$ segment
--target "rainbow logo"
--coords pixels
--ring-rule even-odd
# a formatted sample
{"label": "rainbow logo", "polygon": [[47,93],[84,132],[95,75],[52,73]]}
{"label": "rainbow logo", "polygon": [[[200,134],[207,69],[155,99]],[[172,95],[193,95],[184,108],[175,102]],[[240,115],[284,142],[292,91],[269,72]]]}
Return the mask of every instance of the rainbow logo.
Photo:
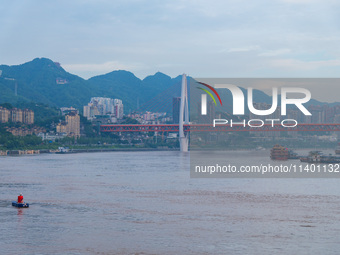
{"label": "rainbow logo", "polygon": [[[207,84],[201,82],[197,82],[200,84],[210,89],[217,97],[222,107],[222,102],[220,97],[216,90],[211,86]],[[217,103],[212,93],[208,90],[204,88],[198,87],[196,88],[203,90],[205,92],[211,97],[215,104],[216,107],[217,105]]]}

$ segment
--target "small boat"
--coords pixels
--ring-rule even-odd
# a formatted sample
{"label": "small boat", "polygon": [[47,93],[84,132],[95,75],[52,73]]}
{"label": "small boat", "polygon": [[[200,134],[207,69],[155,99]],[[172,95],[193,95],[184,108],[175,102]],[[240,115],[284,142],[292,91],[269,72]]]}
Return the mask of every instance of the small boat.
{"label": "small boat", "polygon": [[288,149],[280,145],[276,144],[271,150],[270,154],[270,158],[273,160],[288,160],[289,156],[289,154]]}
{"label": "small boat", "polygon": [[58,147],[58,152],[57,150],[56,154],[63,154],[70,153],[70,151],[69,147]]}
{"label": "small boat", "polygon": [[15,201],[12,201],[12,206],[14,206],[20,208],[28,208],[29,207],[29,203],[23,202],[25,203],[19,203]]}
{"label": "small boat", "polygon": [[340,163],[340,157],[338,157],[330,155],[329,156],[325,155],[320,151],[310,151],[308,156],[306,157],[300,157],[300,161],[302,162],[313,163],[320,163],[331,164]]}

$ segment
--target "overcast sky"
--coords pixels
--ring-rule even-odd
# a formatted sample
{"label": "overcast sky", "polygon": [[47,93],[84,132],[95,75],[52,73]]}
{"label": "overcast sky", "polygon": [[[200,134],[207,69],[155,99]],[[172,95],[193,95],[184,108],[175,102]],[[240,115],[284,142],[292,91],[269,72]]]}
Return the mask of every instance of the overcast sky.
{"label": "overcast sky", "polygon": [[315,1],[311,0],[219,0],[215,1],[197,0],[158,0],[61,0],[57,1],[35,0],[1,0],[0,11],[1,30],[0,35],[0,64],[20,64],[38,57],[46,57],[58,62],[68,71],[85,78],[119,69],[124,69],[132,72],[139,78],[161,71],[173,77],[185,72],[193,77],[340,77],[340,1],[332,0]]}

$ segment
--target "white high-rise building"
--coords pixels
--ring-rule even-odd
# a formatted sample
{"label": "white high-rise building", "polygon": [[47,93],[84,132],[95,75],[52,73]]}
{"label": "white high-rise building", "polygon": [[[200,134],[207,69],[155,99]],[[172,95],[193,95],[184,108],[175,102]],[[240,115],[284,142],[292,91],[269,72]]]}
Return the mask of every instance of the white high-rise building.
{"label": "white high-rise building", "polygon": [[104,115],[113,113],[114,107],[114,99],[109,98],[97,97],[92,97],[90,103],[97,107],[99,114],[100,115]]}
{"label": "white high-rise building", "polygon": [[94,119],[96,115],[100,115],[99,111],[98,110],[97,106],[92,103],[88,103],[88,105],[84,106],[83,109],[83,116],[87,118],[89,120],[90,120]]}
{"label": "white high-rise building", "polygon": [[90,103],[87,104],[89,105],[84,106],[84,116],[88,119],[92,119],[99,115],[115,115],[117,119],[121,119],[123,116],[123,107],[122,100],[118,99],[114,99],[101,97],[92,97]]}
{"label": "white high-rise building", "polygon": [[122,100],[118,99],[114,99],[114,114],[116,115],[117,119],[122,119],[123,117],[124,112],[123,109],[123,105]]}

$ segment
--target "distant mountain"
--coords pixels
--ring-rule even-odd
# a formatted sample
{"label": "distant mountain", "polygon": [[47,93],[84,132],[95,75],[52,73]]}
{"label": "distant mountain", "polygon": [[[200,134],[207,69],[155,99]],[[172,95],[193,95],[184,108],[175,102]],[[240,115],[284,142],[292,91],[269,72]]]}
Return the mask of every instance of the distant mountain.
{"label": "distant mountain", "polygon": [[[164,106],[165,101],[172,101],[172,97],[179,96],[180,90],[180,81],[178,77],[173,79],[166,75],[159,72],[154,75],[149,76],[142,80],[138,78],[132,73],[124,70],[114,71],[106,74],[93,77],[87,80],[67,72],[58,63],[46,58],[37,58],[22,65],[6,66],[8,65],[0,65],[0,69],[2,72],[0,79],[0,103],[8,102],[14,104],[19,100],[39,102],[58,107],[69,106],[80,108],[88,103],[91,97],[106,97],[122,99],[124,104],[125,112],[137,109],[137,101],[140,107],[144,106],[145,110],[155,110],[159,107],[153,101],[157,101],[157,98],[153,100],[158,94],[169,88],[179,87],[164,97],[161,102],[161,109],[167,111],[171,111],[171,105]],[[15,85],[17,82],[17,96],[15,96]],[[147,106],[147,102],[152,102],[153,105]]]}
{"label": "distant mountain", "polygon": [[[93,77],[87,80],[66,71],[58,63],[46,58],[37,58],[29,62],[19,65],[7,66],[9,65],[0,65],[0,69],[2,73],[0,77],[0,103],[10,103],[14,105],[21,101],[43,103],[54,107],[72,106],[80,109],[89,102],[91,97],[104,97],[117,98],[123,100],[125,114],[131,110],[160,111],[172,112],[172,97],[180,97],[181,83],[181,76],[172,78],[160,72],[153,75],[148,76],[142,80],[137,77],[132,73],[124,70],[114,71],[106,74]],[[271,104],[271,97],[259,90],[254,90],[254,101]],[[223,108],[231,111],[232,103],[231,93],[222,93]],[[192,90],[192,96],[199,92],[199,90]],[[311,101],[314,104],[324,104],[315,100]],[[15,94],[15,88],[17,85],[17,97]],[[246,90],[242,88],[245,95]],[[194,98],[200,98],[200,96]]]}
{"label": "distant mountain", "polygon": [[143,80],[144,86],[149,87],[153,87],[154,84],[157,84],[157,88],[160,89],[166,89],[166,88],[171,81],[172,81],[171,77],[164,74],[160,72],[158,72],[154,75],[151,75],[144,78]]}
{"label": "distant mountain", "polygon": [[45,58],[37,58],[32,61],[21,65],[9,66],[1,65],[2,75],[0,78],[0,87],[1,91],[6,91],[6,93],[1,93],[0,98],[0,102],[7,102],[15,104],[16,100],[14,93],[15,83],[17,83],[17,89],[18,99],[44,103],[53,106],[62,107],[60,106],[69,105],[80,106],[91,95],[91,91],[86,84],[85,80],[77,76],[67,72],[57,63]]}

